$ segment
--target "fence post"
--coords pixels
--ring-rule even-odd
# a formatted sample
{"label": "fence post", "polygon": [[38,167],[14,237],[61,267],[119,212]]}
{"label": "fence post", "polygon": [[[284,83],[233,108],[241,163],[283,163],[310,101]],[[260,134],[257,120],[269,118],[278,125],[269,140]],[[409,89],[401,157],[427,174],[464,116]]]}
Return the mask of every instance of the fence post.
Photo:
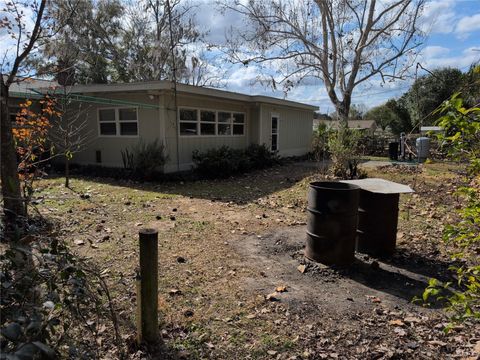
{"label": "fence post", "polygon": [[137,306],[139,306],[139,311],[136,313],[139,318],[137,322],[138,342],[145,341],[152,344],[158,340],[158,231],[154,229],[142,229],[139,231],[140,253],[140,278],[137,282]]}

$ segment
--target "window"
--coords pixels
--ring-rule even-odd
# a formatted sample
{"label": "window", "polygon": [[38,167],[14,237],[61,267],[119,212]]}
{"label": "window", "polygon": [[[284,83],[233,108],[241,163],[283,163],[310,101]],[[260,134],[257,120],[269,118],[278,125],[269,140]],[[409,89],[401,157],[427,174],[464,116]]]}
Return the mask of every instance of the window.
{"label": "window", "polygon": [[180,135],[185,136],[192,136],[196,135],[201,136],[240,136],[245,135],[245,114],[233,112],[197,109],[193,109],[181,108],[179,111],[179,127]]}
{"label": "window", "polygon": [[138,125],[137,108],[109,108],[107,109],[99,109],[98,113],[99,127],[99,134],[102,136],[138,136]]}
{"label": "window", "polygon": [[244,135],[245,121],[245,115],[242,113],[234,113],[233,116],[233,135]]}
{"label": "window", "polygon": [[231,113],[223,112],[219,112],[218,115],[219,120],[218,121],[218,135],[231,135]]}
{"label": "window", "polygon": [[119,117],[120,131],[120,135],[125,136],[136,136],[138,132],[137,129],[137,112],[135,108],[126,108],[124,109],[119,109]]}
{"label": "window", "polygon": [[215,135],[216,111],[213,111],[201,110],[200,113],[200,135]]}
{"label": "window", "polygon": [[9,110],[9,116],[12,126],[15,126],[17,121],[16,119],[17,115],[21,110],[22,109],[18,106],[10,106],[8,110]]}
{"label": "window", "polygon": [[180,135],[190,136],[198,134],[197,117],[197,110],[185,109],[180,109],[179,113],[180,119]]}

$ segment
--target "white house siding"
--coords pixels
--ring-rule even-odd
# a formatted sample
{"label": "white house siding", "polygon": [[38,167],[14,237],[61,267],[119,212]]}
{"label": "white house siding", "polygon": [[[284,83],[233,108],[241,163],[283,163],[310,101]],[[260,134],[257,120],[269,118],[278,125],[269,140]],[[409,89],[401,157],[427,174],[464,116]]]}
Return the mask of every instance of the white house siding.
{"label": "white house siding", "polygon": [[251,144],[258,144],[259,142],[260,124],[260,105],[256,104],[253,104],[250,109],[249,120],[248,143]]}
{"label": "white house siding", "polygon": [[[130,105],[115,105],[88,103],[84,102],[83,109],[88,109],[88,125],[86,130],[89,134],[90,140],[86,149],[74,155],[72,162],[82,164],[95,164],[110,167],[123,167],[121,151],[130,146],[134,145],[141,139],[147,142],[153,141],[161,136],[159,116],[159,110],[150,108],[137,107],[138,127],[138,137],[129,137],[121,136],[109,137],[99,136],[99,129],[97,113],[98,109],[120,107],[134,107]],[[158,105],[158,97],[154,96],[151,100],[146,93],[135,93],[130,93],[112,94],[104,93],[98,94],[98,97],[139,103],[153,105]],[[97,164],[96,160],[96,151],[100,151],[102,162]],[[95,94],[88,94],[88,96],[95,96]]]}
{"label": "white house siding", "polygon": [[280,156],[297,156],[305,154],[310,151],[311,147],[312,131],[312,119],[313,111],[297,109],[289,107],[278,106],[274,106],[262,103],[261,108],[262,122],[260,138],[260,142],[270,146],[271,142],[271,117],[274,113],[279,116],[279,138],[278,147]]}
{"label": "white house siding", "polygon": [[177,133],[177,128],[175,106],[175,100],[171,94],[164,94],[165,122],[166,126],[165,137],[169,157],[169,161],[165,169],[166,172],[181,171],[191,169],[193,165],[192,158],[192,154],[195,149],[201,152],[214,148],[218,148],[224,145],[237,149],[246,147],[249,143],[249,135],[251,119],[250,104],[238,101],[230,101],[214,99],[204,96],[196,96],[180,94],[177,97],[178,108],[186,107],[198,109],[239,112],[245,113],[246,122],[245,127],[245,134],[241,136],[178,136],[179,142],[179,164],[177,164],[177,151],[176,147]]}
{"label": "white house siding", "polygon": [[[81,164],[94,164],[111,167],[123,167],[121,154],[122,150],[135,144],[140,140],[151,142],[157,139],[165,144],[168,161],[165,167],[166,172],[188,170],[192,168],[192,154],[194,150],[204,151],[225,145],[234,148],[244,148],[251,144],[266,144],[270,147],[271,135],[271,113],[279,114],[279,155],[284,156],[300,155],[309,151],[310,147],[313,110],[303,110],[299,108],[238,100],[221,99],[205,95],[178,93],[177,98],[177,106],[203,109],[220,110],[246,113],[245,134],[241,136],[177,136],[177,113],[175,109],[175,98],[170,90],[151,90],[145,91],[85,93],[85,95],[158,106],[158,109],[138,107],[138,137],[99,137],[99,128],[97,114],[98,108],[117,107],[130,107],[130,105],[104,105],[88,103],[83,104],[89,108],[88,129],[91,135],[91,141],[85,150],[74,155],[73,162]],[[102,163],[96,163],[96,151],[101,151]],[[178,146],[179,159],[177,163],[177,137],[179,141]]]}

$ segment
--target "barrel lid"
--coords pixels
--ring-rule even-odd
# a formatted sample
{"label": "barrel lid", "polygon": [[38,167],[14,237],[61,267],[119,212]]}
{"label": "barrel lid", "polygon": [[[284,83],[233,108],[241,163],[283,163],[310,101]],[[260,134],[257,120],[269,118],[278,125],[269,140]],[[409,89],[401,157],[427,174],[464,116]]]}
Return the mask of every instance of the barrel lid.
{"label": "barrel lid", "polygon": [[359,186],[363,190],[369,191],[374,193],[387,194],[412,193],[415,191],[407,185],[397,183],[383,179],[377,178],[366,178],[368,179],[352,180],[341,180],[341,182],[347,183]]}

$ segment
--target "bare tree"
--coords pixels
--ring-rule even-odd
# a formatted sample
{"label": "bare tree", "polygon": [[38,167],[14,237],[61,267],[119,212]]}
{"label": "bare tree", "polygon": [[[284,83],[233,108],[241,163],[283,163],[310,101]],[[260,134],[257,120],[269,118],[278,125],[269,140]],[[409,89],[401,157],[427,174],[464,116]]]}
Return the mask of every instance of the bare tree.
{"label": "bare tree", "polygon": [[[227,53],[236,61],[246,65],[250,63],[269,64],[281,77],[276,82],[282,84],[286,90],[309,78],[322,78],[327,93],[339,116],[346,123],[350,108],[353,91],[359,85],[375,78],[385,82],[404,78],[408,69],[413,65],[416,54],[416,50],[421,43],[423,35],[419,29],[419,19],[425,0],[311,0],[307,1],[285,0],[262,0],[245,2],[238,0],[234,0],[225,6],[229,9],[244,15],[250,24],[238,32],[233,32],[229,39]],[[266,73],[271,76],[268,68]]]}
{"label": "bare tree", "polygon": [[226,86],[225,80],[227,76],[227,70],[212,66],[211,62],[203,52],[196,56],[192,56],[190,59],[190,64],[187,64],[187,68],[186,73],[182,80],[182,82],[188,85],[192,85],[202,87],[208,87],[221,88]]}
{"label": "bare tree", "polygon": [[51,120],[52,129],[49,133],[49,137],[55,156],[60,156],[64,158],[65,166],[65,187],[69,188],[70,174],[70,162],[75,154],[85,149],[92,140],[93,131],[88,129],[88,123],[87,119],[90,107],[81,102],[75,101],[75,95],[71,94],[70,89],[65,84],[59,88],[55,89],[53,96],[56,98],[56,111],[58,115],[53,117]]}
{"label": "bare tree", "polygon": [[[0,29],[6,29],[7,34],[15,41],[14,54],[3,54],[4,61],[1,65],[0,81],[1,95],[1,126],[0,130],[1,142],[1,176],[4,211],[7,222],[12,222],[19,216],[26,216],[23,204],[17,167],[17,161],[12,132],[12,126],[8,112],[10,86],[18,80],[17,76],[26,60],[43,34],[46,27],[45,10],[47,0],[33,1],[30,4],[15,0],[11,0],[6,3],[6,12],[8,16],[0,21]],[[33,29],[28,29],[27,24],[27,14],[30,9],[33,14]]]}
{"label": "bare tree", "polygon": [[122,31],[122,43],[119,47],[124,56],[124,65],[128,73],[125,81],[159,80],[172,79],[175,71],[175,76],[180,82],[188,76],[187,63],[188,51],[187,46],[200,41],[203,35],[199,30],[195,22],[193,10],[195,6],[186,1],[174,0],[169,1],[163,0],[142,0],[133,2],[125,8],[127,20]]}

